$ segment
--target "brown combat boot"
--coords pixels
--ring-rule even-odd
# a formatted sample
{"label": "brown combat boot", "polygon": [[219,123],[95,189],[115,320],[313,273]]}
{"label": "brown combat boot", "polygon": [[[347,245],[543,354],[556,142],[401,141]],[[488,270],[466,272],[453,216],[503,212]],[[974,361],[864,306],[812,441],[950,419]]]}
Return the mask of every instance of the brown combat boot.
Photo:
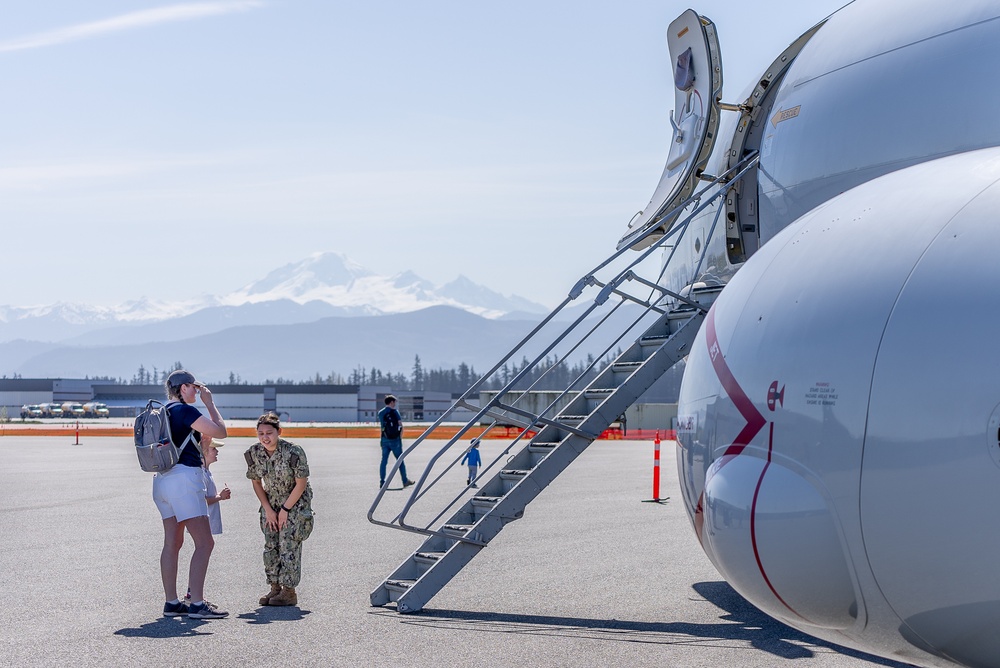
{"label": "brown combat boot", "polygon": [[281,586],[277,583],[270,583],[271,588],[269,592],[261,597],[259,600],[259,605],[269,605],[270,599],[278,595],[281,591]]}
{"label": "brown combat boot", "polygon": [[282,586],[279,594],[270,598],[267,605],[274,606],[292,606],[297,604],[297,595],[295,589],[292,587]]}

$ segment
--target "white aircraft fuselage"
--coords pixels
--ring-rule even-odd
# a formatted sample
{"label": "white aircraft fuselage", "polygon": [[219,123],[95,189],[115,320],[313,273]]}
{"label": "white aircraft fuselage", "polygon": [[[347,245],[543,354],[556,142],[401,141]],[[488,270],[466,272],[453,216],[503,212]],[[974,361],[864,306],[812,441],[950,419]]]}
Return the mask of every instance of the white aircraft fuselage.
{"label": "white aircraft fuselage", "polygon": [[[723,285],[687,359],[678,410],[678,467],[685,504],[705,552],[732,587],[767,613],[812,635],[879,655],[924,666],[1000,666],[1000,425],[1000,122],[1000,1],[856,0],[804,35],[748,92],[744,113],[723,110],[711,117],[698,85],[712,54],[678,69],[677,145],[702,130],[716,142],[710,152],[674,146],[661,186],[634,229],[663,224],[656,216],[679,190],[685,154],[695,174],[721,174],[745,157],[759,156],[759,163],[739,180],[721,185],[728,194],[689,222],[662,280],[675,293],[697,283]],[[688,14],[670,27],[681,42],[697,30]],[[702,112],[702,119],[685,116],[681,107]],[[715,29],[702,19],[710,43]]]}

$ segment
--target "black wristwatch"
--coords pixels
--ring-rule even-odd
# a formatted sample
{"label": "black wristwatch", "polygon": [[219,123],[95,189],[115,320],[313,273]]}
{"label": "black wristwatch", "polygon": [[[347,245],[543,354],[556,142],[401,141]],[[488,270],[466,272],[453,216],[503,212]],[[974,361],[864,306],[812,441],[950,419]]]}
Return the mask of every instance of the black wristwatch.
{"label": "black wristwatch", "polygon": [[283,505],[279,508],[289,514],[291,509],[283,507],[285,506]]}

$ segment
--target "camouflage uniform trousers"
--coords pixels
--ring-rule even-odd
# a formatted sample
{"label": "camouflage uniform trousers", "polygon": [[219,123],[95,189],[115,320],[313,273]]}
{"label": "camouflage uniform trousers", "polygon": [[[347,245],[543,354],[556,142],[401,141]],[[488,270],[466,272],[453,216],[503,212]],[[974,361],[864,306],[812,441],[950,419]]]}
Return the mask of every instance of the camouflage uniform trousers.
{"label": "camouflage uniform trousers", "polygon": [[260,511],[261,527],[265,540],[263,560],[268,583],[276,583],[288,587],[297,587],[301,578],[301,564],[302,544],[312,531],[314,520],[311,511],[303,512],[293,508],[293,513],[289,514],[287,524],[279,531],[271,530],[266,523],[266,516],[263,510]]}

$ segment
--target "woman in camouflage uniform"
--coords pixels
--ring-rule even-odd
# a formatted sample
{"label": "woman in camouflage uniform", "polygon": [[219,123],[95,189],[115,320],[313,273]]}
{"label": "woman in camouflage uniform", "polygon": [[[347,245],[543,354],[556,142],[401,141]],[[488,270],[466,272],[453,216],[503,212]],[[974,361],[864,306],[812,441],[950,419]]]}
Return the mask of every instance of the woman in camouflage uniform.
{"label": "woman in camouflage uniform", "polygon": [[301,579],[301,556],[302,542],[311,534],[314,519],[311,507],[312,491],[308,481],[309,469],[304,450],[299,446],[280,438],[280,423],[277,415],[270,413],[260,417],[257,422],[258,443],[250,447],[244,454],[248,467],[247,475],[261,504],[260,525],[265,538],[263,557],[265,572],[271,590],[260,599],[260,605],[284,606],[298,604],[295,588]]}

